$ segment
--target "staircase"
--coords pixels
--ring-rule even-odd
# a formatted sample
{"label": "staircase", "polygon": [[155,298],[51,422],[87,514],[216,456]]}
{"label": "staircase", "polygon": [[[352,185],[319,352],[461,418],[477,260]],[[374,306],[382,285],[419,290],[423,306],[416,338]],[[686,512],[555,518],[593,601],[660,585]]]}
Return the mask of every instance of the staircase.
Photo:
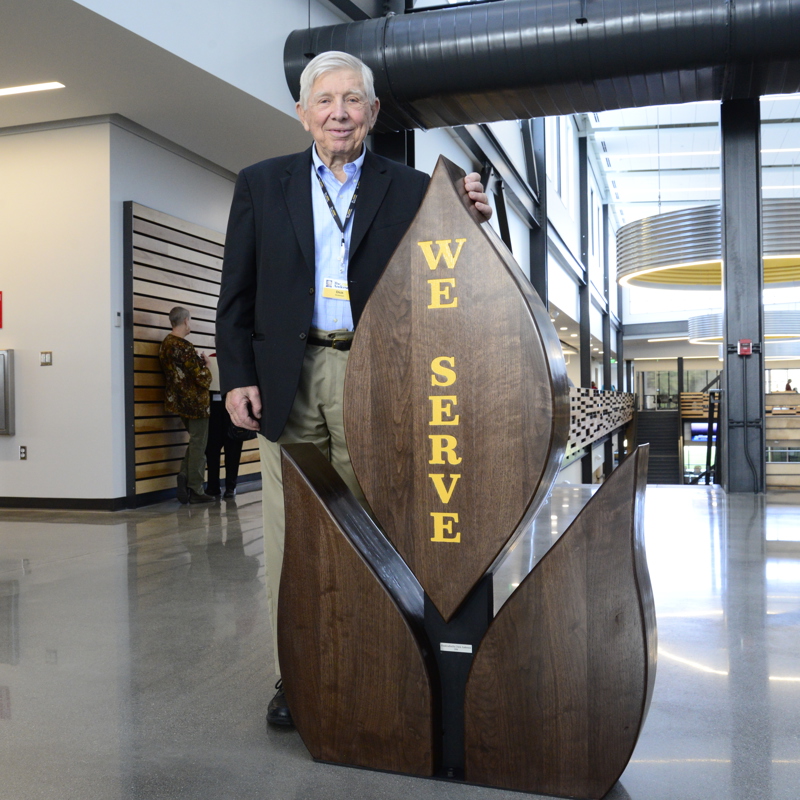
{"label": "staircase", "polygon": [[678,410],[651,411],[637,412],[637,428],[636,445],[650,443],[649,466],[647,484],[681,484],[682,471],[679,456],[680,417]]}

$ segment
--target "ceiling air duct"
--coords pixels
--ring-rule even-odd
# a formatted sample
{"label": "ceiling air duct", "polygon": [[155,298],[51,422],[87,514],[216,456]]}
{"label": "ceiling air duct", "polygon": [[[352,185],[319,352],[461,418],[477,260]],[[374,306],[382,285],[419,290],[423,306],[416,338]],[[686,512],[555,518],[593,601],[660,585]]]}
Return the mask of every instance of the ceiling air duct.
{"label": "ceiling air duct", "polygon": [[800,0],[558,0],[502,0],[398,15],[294,32],[287,39],[284,52],[285,73],[292,94],[298,98],[299,76],[310,55],[338,49],[358,56],[373,69],[382,109],[377,128],[381,131],[448,126],[633,107],[800,92]]}

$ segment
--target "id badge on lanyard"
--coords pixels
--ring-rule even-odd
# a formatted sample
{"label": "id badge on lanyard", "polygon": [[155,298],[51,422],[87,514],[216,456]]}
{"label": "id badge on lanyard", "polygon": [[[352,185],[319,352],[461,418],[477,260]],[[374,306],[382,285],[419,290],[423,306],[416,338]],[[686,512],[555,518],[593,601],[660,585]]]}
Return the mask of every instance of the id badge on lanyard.
{"label": "id badge on lanyard", "polygon": [[345,300],[349,301],[349,284],[346,278],[326,276],[323,281],[323,285],[322,294],[324,298],[339,300]]}
{"label": "id badge on lanyard", "polygon": [[349,301],[349,284],[345,274],[346,268],[345,262],[346,246],[345,231],[352,214],[357,198],[360,185],[360,179],[357,185],[343,223],[340,218],[325,186],[320,176],[316,174],[320,186],[332,216],[341,233],[338,274],[331,274],[324,276],[322,296],[329,299],[344,300]]}

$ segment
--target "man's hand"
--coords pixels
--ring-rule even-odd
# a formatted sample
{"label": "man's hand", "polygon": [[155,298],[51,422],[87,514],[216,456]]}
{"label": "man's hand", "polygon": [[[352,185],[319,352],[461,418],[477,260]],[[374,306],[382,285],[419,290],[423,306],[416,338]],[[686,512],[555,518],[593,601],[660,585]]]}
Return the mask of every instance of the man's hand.
{"label": "man's hand", "polygon": [[260,427],[258,420],[260,420],[262,405],[258,386],[250,386],[233,389],[226,394],[226,408],[234,425],[241,428],[258,431]]}
{"label": "man's hand", "polygon": [[488,197],[484,192],[484,188],[481,182],[479,174],[474,172],[465,176],[464,181],[465,188],[476,209],[484,216],[487,221],[491,219],[493,212],[492,208],[488,203]]}

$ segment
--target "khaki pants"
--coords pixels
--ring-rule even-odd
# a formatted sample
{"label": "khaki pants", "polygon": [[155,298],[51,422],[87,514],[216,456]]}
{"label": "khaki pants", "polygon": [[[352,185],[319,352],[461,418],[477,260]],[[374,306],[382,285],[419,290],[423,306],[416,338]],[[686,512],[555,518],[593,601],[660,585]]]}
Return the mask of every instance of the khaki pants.
{"label": "khaki pants", "polygon": [[343,400],[344,380],[349,352],[309,345],[306,350],[299,388],[286,427],[277,442],[271,442],[259,434],[258,438],[261,462],[265,556],[268,606],[272,625],[276,673],[280,676],[277,640],[277,618],[278,596],[284,548],[285,520],[280,451],[280,444],[313,442],[329,460],[358,500],[364,505],[364,498],[352,468],[344,437],[343,416]]}
{"label": "khaki pants", "polygon": [[204,494],[205,466],[205,452],[207,443],[209,418],[197,419],[181,418],[185,428],[189,434],[189,439],[186,452],[180,466],[179,472],[187,476],[188,487],[198,494]]}

